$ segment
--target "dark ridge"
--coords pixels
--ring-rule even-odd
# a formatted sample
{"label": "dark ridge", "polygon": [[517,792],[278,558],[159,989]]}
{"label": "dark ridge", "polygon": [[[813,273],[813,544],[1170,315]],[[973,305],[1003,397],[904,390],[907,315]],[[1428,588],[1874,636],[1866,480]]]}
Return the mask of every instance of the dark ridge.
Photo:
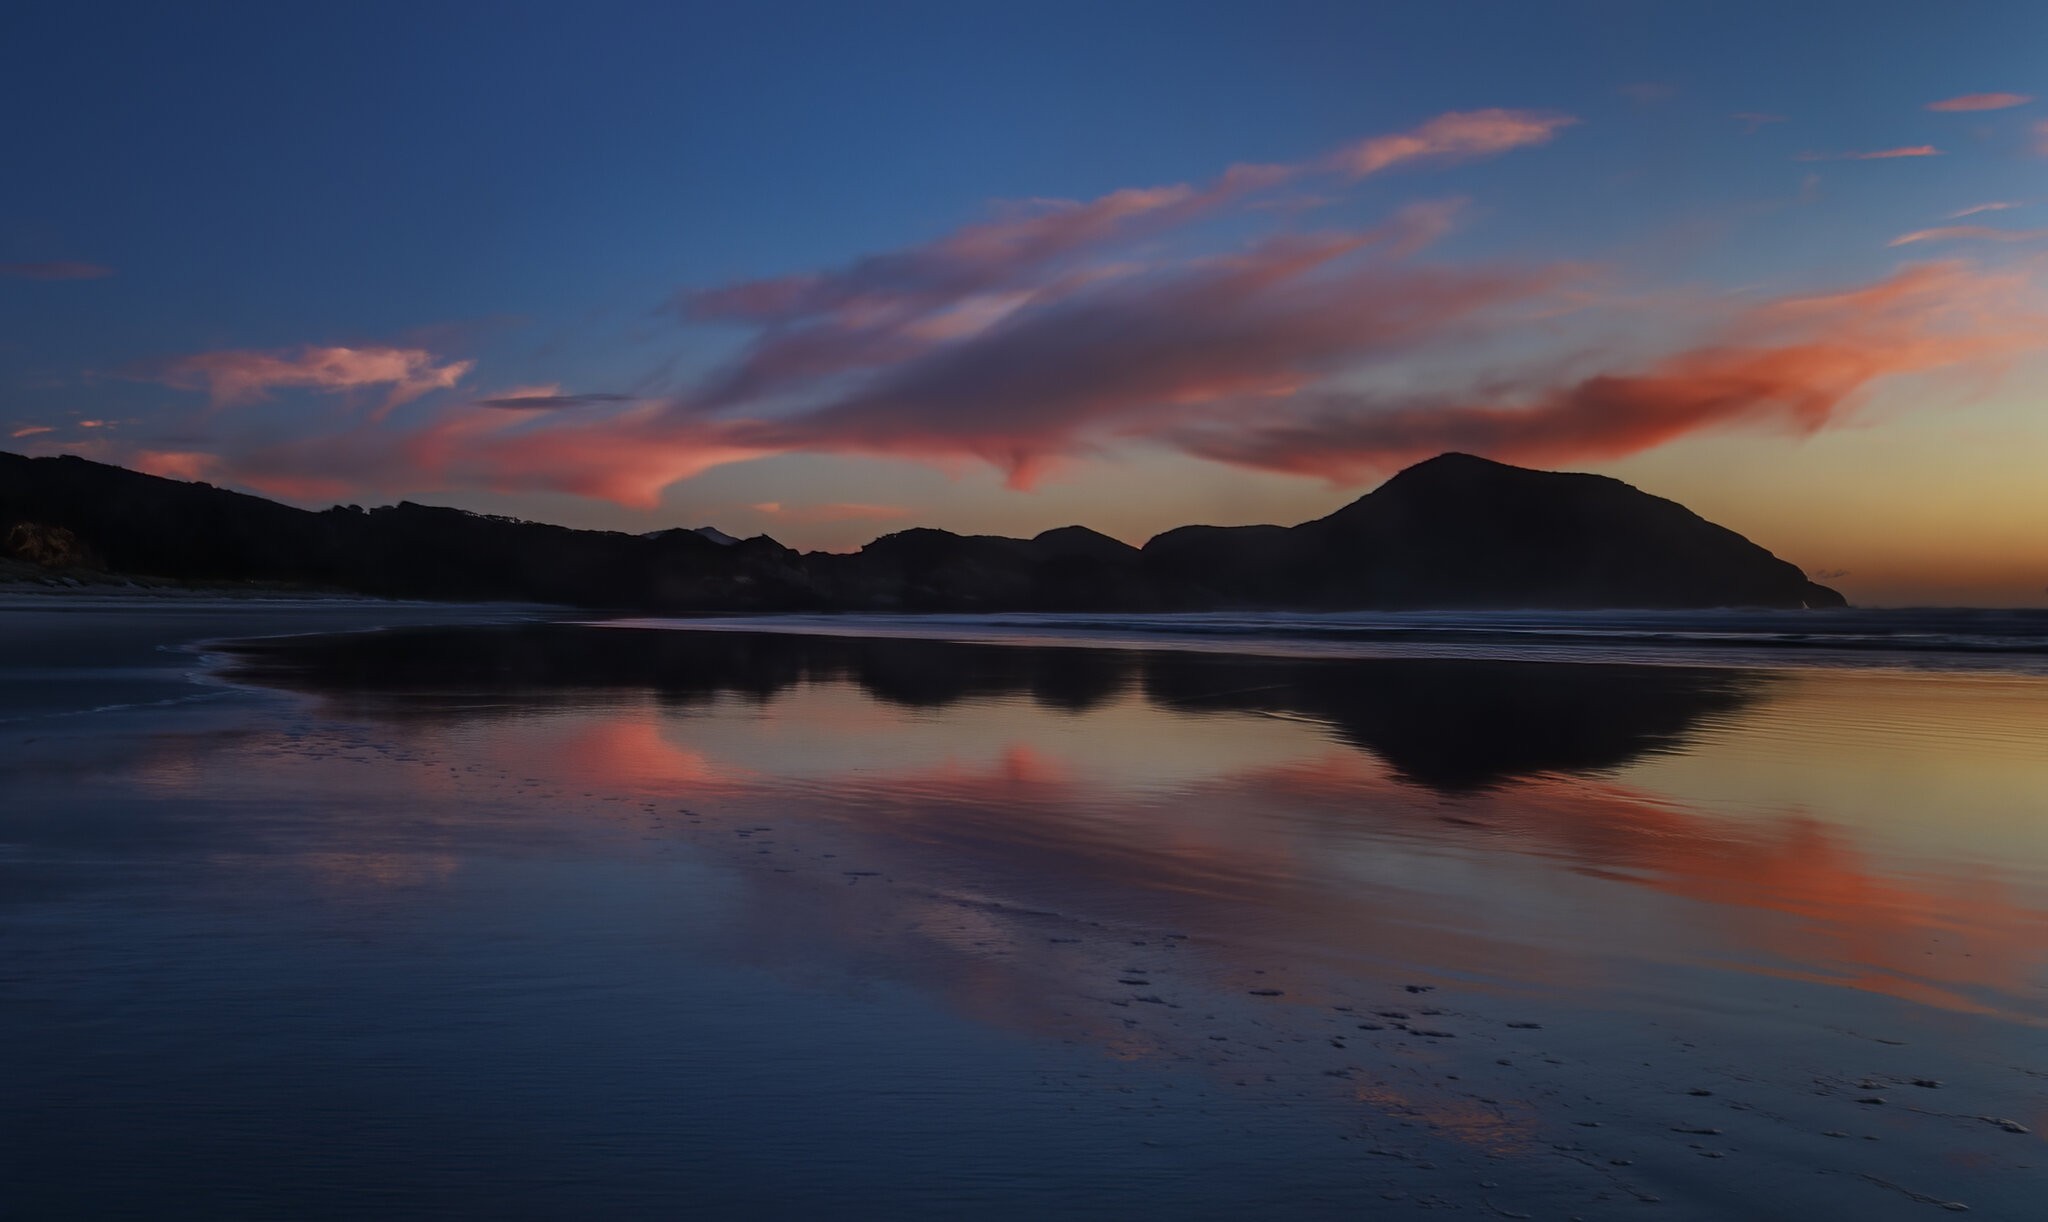
{"label": "dark ridge", "polygon": [[661,611],[844,610],[961,611],[1161,611],[1230,608],[1270,609],[1831,607],[1845,601],[1768,551],[1676,504],[1603,476],[1532,471],[1457,453],[1419,463],[1328,517],[1294,526],[1182,527],[1157,536],[1138,549],[1081,526],[1060,527],[1027,540],[917,528],[886,535],[851,554],[797,553],[765,535],[726,544],[681,527],[639,535],[574,529],[407,502],[369,510],[347,505],[315,513],[201,483],[170,480],[68,456],[34,459],[0,452],[0,558],[50,571],[91,571],[177,581],[259,583],[433,599],[509,599]]}

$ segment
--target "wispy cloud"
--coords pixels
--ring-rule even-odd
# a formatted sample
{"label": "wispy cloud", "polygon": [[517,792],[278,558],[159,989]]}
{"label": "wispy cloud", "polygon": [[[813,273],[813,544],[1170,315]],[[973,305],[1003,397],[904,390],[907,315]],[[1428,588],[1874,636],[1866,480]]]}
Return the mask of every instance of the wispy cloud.
{"label": "wispy cloud", "polygon": [[1356,179],[1411,162],[1456,162],[1503,153],[1515,149],[1548,143],[1563,129],[1578,122],[1574,117],[1559,113],[1496,108],[1443,114],[1407,132],[1370,138],[1338,151],[1327,162],[1331,167]]}
{"label": "wispy cloud", "polygon": [[113,276],[113,269],[97,264],[77,261],[44,261],[0,263],[0,277],[49,281],[63,281],[97,279]]}
{"label": "wispy cloud", "polygon": [[1192,451],[1222,462],[1351,482],[1451,448],[1514,461],[1544,463],[1599,461],[1632,454],[1702,431],[1747,427],[1809,434],[1839,421],[1874,383],[1888,377],[2013,355],[2048,343],[2042,316],[2021,305],[2027,282],[2022,276],[1984,274],[1962,263],[1925,264],[1844,293],[1782,299],[1744,311],[1708,343],[1682,351],[1638,371],[1605,373],[1545,389],[1532,387],[1475,401],[1446,394],[1391,401],[1337,391],[1302,397],[1285,413],[1269,412],[1249,427],[1229,417],[1181,429],[1180,440]]}
{"label": "wispy cloud", "polygon": [[263,446],[236,457],[249,482],[282,480],[300,489],[322,480],[363,487],[478,486],[501,490],[555,490],[651,508],[666,486],[718,466],[792,452],[871,454],[949,464],[978,460],[999,468],[1014,487],[1028,488],[1062,460],[1149,438],[1180,413],[1222,401],[1287,397],[1353,362],[1443,338],[1470,321],[1546,297],[1581,274],[1574,268],[1431,268],[1408,265],[1399,255],[1441,227],[1453,209],[1440,205],[1411,209],[1372,231],[1277,238],[1240,253],[1132,277],[1103,279],[888,366],[857,383],[794,410],[739,418],[707,413],[690,396],[673,403],[640,402],[587,413],[481,411],[445,404],[424,424],[397,436],[368,426],[342,436]]}
{"label": "wispy cloud", "polygon": [[2036,241],[2048,237],[2048,228],[2016,230],[1977,225],[1963,225],[1931,228],[1913,231],[1894,238],[1886,245],[1893,247],[1931,241],[1976,240],[2011,243]]}
{"label": "wispy cloud", "polygon": [[1993,201],[1960,209],[1949,214],[1947,219],[1958,219],[1987,212],[2008,210],[2024,206],[2021,202],[2007,201]]}
{"label": "wispy cloud", "polygon": [[546,411],[572,409],[632,402],[636,397],[622,394],[597,392],[568,394],[556,392],[511,394],[474,400],[473,405],[509,410]]}
{"label": "wispy cloud", "polygon": [[1744,134],[1754,134],[1764,126],[1787,121],[1785,116],[1760,112],[1739,112],[1730,116],[1745,125]]}
{"label": "wispy cloud", "polygon": [[695,411],[714,412],[780,395],[817,382],[899,365],[992,326],[1025,308],[1040,308],[1146,269],[1143,261],[1107,258],[1110,252],[1200,222],[1231,206],[1276,202],[1273,192],[1310,178],[1354,180],[1400,167],[1466,162],[1546,143],[1577,120],[1558,113],[1498,108],[1445,113],[1405,131],[1359,140],[1311,163],[1234,165],[1207,183],[1124,188],[1086,201],[1037,200],[1011,205],[995,218],[964,226],[929,242],[874,255],[826,271],[746,281],[680,293],[669,303],[686,321],[747,326],[757,332],[735,361],[688,396]]}
{"label": "wispy cloud", "polygon": [[[1028,490],[1066,461],[1136,449],[1170,449],[1236,466],[1354,482],[1442,449],[1467,449],[1519,461],[1596,462],[1708,430],[1743,428],[1811,432],[1839,421],[1882,379],[2008,356],[2048,340],[2019,273],[1997,276],[1957,262],[1922,265],[1844,292],[1757,303],[1742,297],[1674,312],[1664,323],[1685,335],[1660,357],[1587,355],[1566,375],[1549,368],[1499,371],[1479,390],[1430,362],[1433,353],[1474,351],[1584,303],[1599,273],[1571,264],[1440,263],[1418,257],[1460,220],[1462,200],[1412,204],[1373,228],[1269,236],[1223,252],[1177,253],[1157,236],[1304,175],[1338,176],[1497,152],[1549,139],[1565,121],[1513,112],[1460,112],[1298,167],[1234,168],[1206,185],[1123,190],[1084,203],[1027,205],[928,242],[824,271],[713,288],[678,299],[686,317],[751,328],[755,336],[735,364],[670,400],[565,391],[555,383],[438,399],[397,421],[358,405],[341,430],[283,441],[252,426],[218,447],[210,471],[285,495],[457,488],[564,492],[652,508],[670,485],[720,466],[791,453],[856,454],[997,469],[1012,487]],[[306,349],[181,357],[154,375],[238,403],[282,388],[387,390],[387,404],[454,386],[470,368],[420,348]],[[776,504],[762,514],[856,514],[890,507]],[[1400,383],[1400,394],[1360,388]]]}
{"label": "wispy cloud", "polygon": [[22,439],[52,432],[54,431],[54,426],[44,425],[27,425],[16,428],[8,435],[13,439]]}
{"label": "wispy cloud", "polygon": [[195,354],[132,367],[132,375],[181,389],[206,391],[216,406],[232,406],[261,401],[278,389],[306,389],[330,393],[388,386],[380,413],[435,390],[452,388],[474,366],[472,361],[443,361],[427,350],[413,348],[308,346],[282,351],[227,350]]}
{"label": "wispy cloud", "polygon": [[2003,109],[2020,106],[2035,100],[2029,95],[2007,92],[1990,92],[1961,95],[1929,103],[1925,109],[1937,112],[1973,112]]}
{"label": "wispy cloud", "polygon": [[1807,152],[1798,155],[1797,160],[1807,162],[1849,160],[1882,160],[1939,156],[1942,151],[1933,145],[1918,145],[1871,151],[1856,151],[1833,153]]}

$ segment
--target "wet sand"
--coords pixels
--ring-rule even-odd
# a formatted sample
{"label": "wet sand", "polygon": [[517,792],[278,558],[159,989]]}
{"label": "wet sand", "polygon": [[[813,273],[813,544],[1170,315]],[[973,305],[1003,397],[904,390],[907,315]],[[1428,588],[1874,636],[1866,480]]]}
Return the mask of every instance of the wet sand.
{"label": "wet sand", "polygon": [[79,608],[0,614],[0,1073],[0,1163],[27,1217],[664,1216],[1390,1216],[1742,1218],[2028,1216],[2046,1187],[2048,936],[2048,682],[2025,676],[1390,660],[1352,662],[525,625],[278,641],[197,657],[158,644],[332,630],[391,618],[387,608]]}

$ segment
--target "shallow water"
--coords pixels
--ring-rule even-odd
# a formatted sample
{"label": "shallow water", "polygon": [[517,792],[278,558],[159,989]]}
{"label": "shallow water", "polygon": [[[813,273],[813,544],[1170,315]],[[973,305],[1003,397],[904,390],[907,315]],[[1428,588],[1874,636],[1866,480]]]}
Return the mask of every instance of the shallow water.
{"label": "shallow water", "polygon": [[[0,728],[0,1074],[0,1161],[28,1216],[845,1216],[1395,1216],[1454,1207],[1479,1216],[1907,1218],[1960,1202],[1986,1217],[2029,1217],[2048,1181],[2048,681],[2013,670],[1659,665],[1402,656],[1317,657],[533,624],[420,628],[213,649],[194,702],[21,719]],[[185,638],[258,635],[246,621],[174,626]],[[163,631],[116,609],[105,631]]]}

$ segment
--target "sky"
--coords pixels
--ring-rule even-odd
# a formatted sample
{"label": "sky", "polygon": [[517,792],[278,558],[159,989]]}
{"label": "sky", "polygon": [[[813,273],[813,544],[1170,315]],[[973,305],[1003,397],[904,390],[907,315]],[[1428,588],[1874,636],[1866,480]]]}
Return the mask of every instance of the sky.
{"label": "sky", "polygon": [[537,4],[418,1],[384,6],[9,4],[0,23],[0,449],[75,454],[317,506],[409,500],[613,530],[706,525],[836,551],[911,525],[1022,536],[1078,521],[1134,543],[1180,523],[1298,522],[1332,512],[1407,464],[1446,450],[1619,477],[1740,531],[1864,604],[2044,605],[2048,587],[2048,6],[2035,3],[1589,3]]}

